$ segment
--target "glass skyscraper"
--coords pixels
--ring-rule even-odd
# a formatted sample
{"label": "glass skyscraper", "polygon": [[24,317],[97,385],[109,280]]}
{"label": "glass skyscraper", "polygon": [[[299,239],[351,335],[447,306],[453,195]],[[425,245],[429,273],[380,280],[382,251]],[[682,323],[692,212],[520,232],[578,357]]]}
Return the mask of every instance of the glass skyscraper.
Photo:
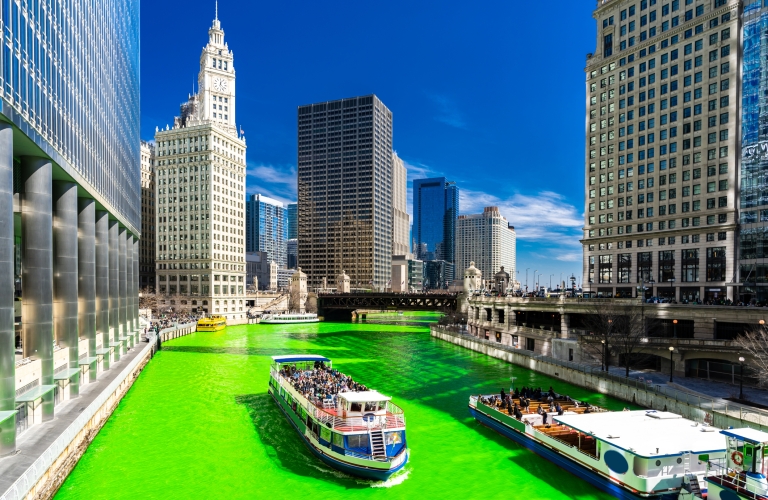
{"label": "glass skyscraper", "polygon": [[[32,423],[53,419],[55,403],[79,395],[79,388],[135,344],[138,327],[139,240],[141,227],[139,40],[139,2],[123,0],[105,2],[16,0],[0,2],[0,22],[4,41],[0,54],[0,435],[0,457],[14,452],[16,430],[27,427],[29,411],[36,413]],[[29,369],[15,372],[15,349],[20,347]],[[23,297],[20,317],[14,311],[14,293]],[[15,335],[14,321],[21,323],[20,336]]]}
{"label": "glass skyscraper", "polygon": [[292,203],[287,205],[288,224],[288,239],[298,239],[298,203]]}
{"label": "glass skyscraper", "polygon": [[450,263],[455,263],[455,234],[456,220],[459,210],[459,190],[455,183],[442,178],[417,179],[413,181],[413,219],[412,236],[415,245],[413,251],[417,258],[424,261],[437,260],[443,260]]}
{"label": "glass skyscraper", "polygon": [[285,268],[287,264],[287,244],[289,232],[288,212],[281,202],[258,194],[250,197],[246,204],[246,252],[266,252],[269,261],[275,261],[279,268]]}

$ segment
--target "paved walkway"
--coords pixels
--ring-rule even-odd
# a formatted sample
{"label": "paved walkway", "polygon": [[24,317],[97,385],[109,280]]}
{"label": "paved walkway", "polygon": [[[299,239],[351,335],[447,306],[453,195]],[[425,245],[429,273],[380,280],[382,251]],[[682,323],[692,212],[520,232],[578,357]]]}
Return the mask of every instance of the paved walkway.
{"label": "paved walkway", "polygon": [[[738,377],[735,385],[718,381],[712,381],[699,378],[676,376],[673,379],[673,383],[682,388],[717,399],[732,398],[738,398],[739,394]],[[636,378],[641,377],[647,380],[651,380],[657,385],[669,385],[669,372],[665,373],[651,370],[630,370],[630,378]],[[743,390],[745,399],[759,404],[768,406],[768,390],[745,386]],[[610,373],[621,376],[625,376],[625,368],[621,367],[610,366]]]}
{"label": "paved walkway", "polygon": [[0,496],[10,488],[13,484],[43,453],[77,417],[120,373],[129,362],[137,356],[147,344],[141,341],[117,362],[111,364],[110,369],[101,373],[95,382],[80,387],[80,397],[65,401],[55,408],[55,416],[53,420],[31,427],[17,438],[17,453],[11,457],[0,458]]}

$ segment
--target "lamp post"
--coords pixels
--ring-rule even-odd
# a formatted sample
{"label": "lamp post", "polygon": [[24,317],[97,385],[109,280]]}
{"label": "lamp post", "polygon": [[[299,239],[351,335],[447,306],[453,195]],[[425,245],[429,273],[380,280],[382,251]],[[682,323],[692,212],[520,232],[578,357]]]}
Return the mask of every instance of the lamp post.
{"label": "lamp post", "polygon": [[674,348],[675,347],[671,346],[668,348],[670,352],[670,377],[669,382],[672,383],[673,381],[674,362],[673,357]]}
{"label": "lamp post", "polygon": [[673,338],[677,338],[676,330],[678,321],[677,319],[673,319]]}
{"label": "lamp post", "polygon": [[675,279],[674,277],[667,280],[670,282],[670,291],[672,295],[672,299],[670,300],[675,300],[676,302],[676,295],[674,289],[674,285]]}
{"label": "lamp post", "polygon": [[528,292],[528,272],[530,268],[526,268],[526,283],[525,288],[526,286],[526,292]]}
{"label": "lamp post", "polygon": [[738,359],[740,363],[740,388],[739,399],[742,400],[744,399],[743,392],[743,388],[744,368],[744,364],[745,358],[742,356],[738,358]]}
{"label": "lamp post", "polygon": [[601,340],[602,346],[601,366],[601,371],[605,371],[605,340]]}
{"label": "lamp post", "polygon": [[609,371],[609,363],[607,347],[608,347],[606,340],[610,338],[612,325],[613,320],[610,318],[607,320],[608,324],[608,329],[606,339],[602,341],[603,345],[604,371]]}

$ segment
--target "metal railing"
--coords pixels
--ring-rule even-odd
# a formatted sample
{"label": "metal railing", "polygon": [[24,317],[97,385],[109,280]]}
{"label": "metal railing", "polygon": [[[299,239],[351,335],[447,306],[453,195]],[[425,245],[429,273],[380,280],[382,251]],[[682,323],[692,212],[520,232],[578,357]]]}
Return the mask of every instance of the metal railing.
{"label": "metal railing", "polygon": [[438,331],[445,332],[457,338],[467,338],[474,342],[529,358],[542,363],[548,363],[581,372],[586,376],[601,380],[610,380],[639,390],[643,390],[656,395],[664,396],[677,402],[700,408],[703,412],[715,413],[738,419],[744,422],[755,424],[768,428],[768,410],[762,409],[717,398],[710,397],[689,391],[676,389],[667,385],[657,384],[650,380],[645,380],[640,377],[627,377],[610,373],[602,370],[600,366],[596,366],[560,360],[550,356],[542,355],[523,349],[475,337],[467,332],[451,326],[431,325]]}
{"label": "metal railing", "polygon": [[728,489],[734,490],[739,493],[739,497],[755,498],[755,499],[768,497],[768,487],[754,482],[748,481],[746,476],[734,471],[728,469],[724,464],[724,459],[714,459],[709,461],[709,469],[707,475],[708,479]]}

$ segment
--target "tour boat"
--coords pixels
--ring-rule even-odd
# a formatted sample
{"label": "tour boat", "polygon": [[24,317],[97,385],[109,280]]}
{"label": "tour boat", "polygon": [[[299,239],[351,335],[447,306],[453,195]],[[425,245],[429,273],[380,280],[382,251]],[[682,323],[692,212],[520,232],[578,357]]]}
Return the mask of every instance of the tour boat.
{"label": "tour boat", "polygon": [[[585,405],[578,405],[575,400],[558,398],[563,415],[547,411],[548,423],[544,424],[539,413],[523,414],[520,421],[494,403],[491,396],[470,396],[469,407],[471,414],[481,423],[528,448],[566,470],[618,498],[625,499],[648,498],[670,500],[690,498],[689,492],[695,490],[699,495],[706,494],[706,476],[710,460],[724,459],[726,452],[726,441],[716,428],[697,423],[670,412],[651,410],[613,412],[591,407],[588,413]],[[531,401],[531,409],[537,408],[542,403]]]}
{"label": "tour boat", "polygon": [[[705,479],[708,489],[708,498],[713,499],[734,500],[738,499],[761,500],[768,500],[768,458],[765,453],[768,446],[768,433],[758,430],[749,428],[721,430],[721,434],[725,436],[727,444],[725,457],[717,459],[710,459],[708,474]],[[681,500],[687,500],[695,497],[691,496],[684,499],[681,494]],[[690,492],[695,495],[696,487]]]}
{"label": "tour boat", "polygon": [[261,317],[260,323],[271,324],[282,324],[305,323],[314,323],[319,321],[318,315],[314,313],[281,313],[279,314],[266,314]]}
{"label": "tour boat", "polygon": [[319,374],[338,373],[332,372],[330,359],[317,355],[285,355],[272,357],[268,391],[314,455],[331,467],[354,476],[383,481],[404,466],[408,459],[409,451],[406,444],[405,421],[403,411],[391,402],[391,398],[372,390],[339,392],[333,396],[320,399],[313,395],[300,392],[294,385],[315,377]]}
{"label": "tour boat", "polygon": [[197,325],[197,332],[210,332],[223,330],[226,326],[226,317],[214,315],[209,317],[199,319]]}

